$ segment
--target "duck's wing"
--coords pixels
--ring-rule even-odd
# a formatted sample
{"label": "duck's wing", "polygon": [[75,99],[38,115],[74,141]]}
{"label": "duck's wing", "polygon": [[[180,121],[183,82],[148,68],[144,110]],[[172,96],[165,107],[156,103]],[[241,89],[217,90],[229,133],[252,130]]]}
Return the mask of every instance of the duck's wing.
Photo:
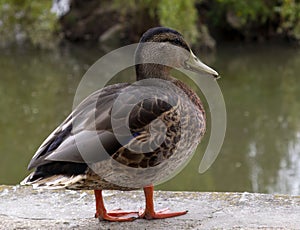
{"label": "duck's wing", "polygon": [[[148,138],[149,134],[147,130],[152,121],[158,118],[172,108],[170,104],[153,96],[142,99],[135,97],[138,95],[143,95],[151,90],[151,86],[131,85],[126,83],[124,84],[118,84],[106,87],[92,94],[79,104],[61,125],[50,134],[37,151],[33,157],[28,167],[29,169],[36,168],[21,184],[36,184],[38,187],[43,186],[55,188],[68,187],[85,178],[89,163],[95,163],[109,158],[114,155],[123,157],[123,154],[119,154],[137,139],[142,140]],[[116,137],[118,133],[118,127],[114,127],[113,120],[121,119],[121,125],[125,125],[123,121],[128,120],[129,124],[129,136],[124,137],[125,142]],[[132,152],[126,156],[132,159]],[[101,142],[103,149],[98,149]],[[137,149],[142,148],[138,144]]]}
{"label": "duck's wing", "polygon": [[[99,139],[105,148],[110,152],[114,152],[116,148],[120,147],[111,131],[110,113],[114,101],[125,88],[130,85],[126,83],[122,83],[106,87],[100,90],[95,92],[89,96],[81,103],[73,111],[46,139],[39,148],[28,165],[28,170],[55,161],[61,161],[77,163],[85,163],[87,159],[83,159],[78,148],[81,144],[91,149],[92,150],[95,144],[99,143]],[[101,154],[97,154],[98,160],[106,156]],[[91,157],[90,160],[96,160]]]}
{"label": "duck's wing", "polygon": [[[147,98],[140,101],[135,96],[149,90],[149,86],[143,86],[137,85],[131,86],[127,82],[106,87],[100,90],[95,92],[89,96],[73,110],[73,111],[48,137],[39,148],[28,165],[29,170],[49,163],[58,162],[81,163],[91,163],[107,159],[126,143],[130,141],[132,137],[138,135],[139,131],[163,114],[165,112],[170,110],[172,106],[162,100],[155,98]],[[114,131],[119,131],[112,128],[112,119],[121,117],[123,119],[120,125],[124,125],[123,121],[128,120],[130,130],[138,133],[130,133],[134,136],[124,136],[125,141],[120,141],[120,135],[117,140]],[[98,147],[101,142],[102,149]],[[115,100],[121,95],[120,100]],[[126,110],[130,107],[130,111]],[[131,114],[128,116],[128,111]]]}

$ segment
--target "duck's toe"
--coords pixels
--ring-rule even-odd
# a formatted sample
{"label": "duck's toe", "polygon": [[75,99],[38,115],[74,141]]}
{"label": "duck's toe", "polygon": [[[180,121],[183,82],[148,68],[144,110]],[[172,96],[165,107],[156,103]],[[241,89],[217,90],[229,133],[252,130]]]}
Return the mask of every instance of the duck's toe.
{"label": "duck's toe", "polygon": [[185,210],[187,211],[174,212],[170,212],[168,208],[166,208],[161,210],[155,211],[147,210],[147,209],[144,211],[139,213],[139,218],[150,219],[162,219],[167,218],[174,217],[186,214],[189,211]]}
{"label": "duck's toe", "polygon": [[131,211],[113,210],[106,213],[97,213],[96,211],[95,218],[97,218],[100,220],[104,220],[117,222],[132,221],[140,217],[138,212]]}

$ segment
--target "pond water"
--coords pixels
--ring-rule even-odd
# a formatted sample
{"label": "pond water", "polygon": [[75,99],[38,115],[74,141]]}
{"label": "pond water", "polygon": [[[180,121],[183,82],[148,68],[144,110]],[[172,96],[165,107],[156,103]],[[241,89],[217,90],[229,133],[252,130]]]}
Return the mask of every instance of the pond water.
{"label": "pond water", "polygon": [[[218,81],[225,99],[227,112],[227,130],[225,140],[220,154],[210,169],[203,174],[198,174],[198,168],[210,135],[207,134],[190,163],[175,177],[166,183],[159,185],[157,189],[170,190],[207,191],[241,191],[300,195],[300,91],[298,75],[300,71],[300,50],[281,44],[259,44],[243,46],[232,44],[223,44],[214,55],[199,54],[203,61],[212,66],[221,74],[222,78]],[[105,52],[99,48],[81,46],[64,48],[53,51],[43,51],[30,48],[2,50],[0,54],[0,105],[1,109],[0,122],[0,184],[16,184],[28,174],[26,167],[35,151],[47,136],[71,111],[74,93],[81,78],[90,65]]]}

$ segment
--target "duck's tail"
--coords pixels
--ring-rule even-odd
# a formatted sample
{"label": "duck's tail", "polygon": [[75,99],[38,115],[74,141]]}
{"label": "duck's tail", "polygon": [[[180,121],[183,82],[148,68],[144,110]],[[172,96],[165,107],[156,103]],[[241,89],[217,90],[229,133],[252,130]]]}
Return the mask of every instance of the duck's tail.
{"label": "duck's tail", "polygon": [[64,175],[54,175],[44,178],[34,178],[34,172],[33,172],[22,181],[19,183],[22,185],[32,185],[34,189],[40,188],[51,189],[55,189],[70,188],[75,189],[77,188],[73,186],[81,183],[81,182],[86,180],[86,175],[81,175],[83,174],[70,176]]}

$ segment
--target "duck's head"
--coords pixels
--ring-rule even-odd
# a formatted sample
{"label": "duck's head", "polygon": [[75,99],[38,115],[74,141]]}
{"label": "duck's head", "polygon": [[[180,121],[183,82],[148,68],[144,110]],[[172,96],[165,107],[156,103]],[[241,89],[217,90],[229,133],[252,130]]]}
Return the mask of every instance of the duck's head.
{"label": "duck's head", "polygon": [[161,27],[156,27],[145,32],[141,38],[135,54],[136,68],[137,80],[148,78],[155,78],[170,79],[170,70],[173,68],[182,68],[199,73],[205,73],[216,78],[219,76],[217,72],[203,63],[195,56],[190,47],[179,32],[169,28]]}

